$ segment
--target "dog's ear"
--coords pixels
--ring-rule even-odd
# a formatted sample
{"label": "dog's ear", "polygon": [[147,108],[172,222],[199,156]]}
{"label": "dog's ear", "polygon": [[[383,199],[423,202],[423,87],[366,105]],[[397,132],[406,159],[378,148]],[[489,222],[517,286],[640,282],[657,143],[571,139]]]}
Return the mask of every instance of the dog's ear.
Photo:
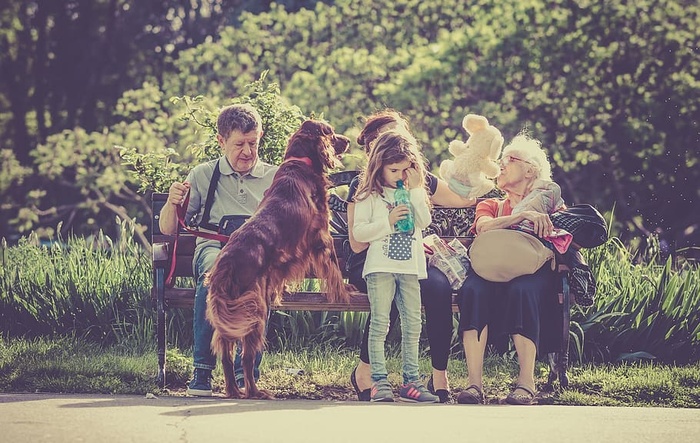
{"label": "dog's ear", "polygon": [[327,137],[323,137],[323,141],[319,142],[319,147],[325,146],[326,147],[319,152],[319,156],[323,161],[328,169],[338,168],[343,166],[339,158],[340,155],[344,153],[348,149],[350,142],[349,138],[345,137],[345,136],[333,133],[333,134]]}

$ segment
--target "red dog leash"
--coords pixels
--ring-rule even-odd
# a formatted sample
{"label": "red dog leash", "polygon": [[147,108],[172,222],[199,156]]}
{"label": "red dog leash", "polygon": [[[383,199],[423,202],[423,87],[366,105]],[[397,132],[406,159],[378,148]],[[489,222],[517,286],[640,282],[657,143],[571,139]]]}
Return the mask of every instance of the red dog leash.
{"label": "red dog leash", "polygon": [[176,210],[178,222],[178,228],[176,231],[175,239],[173,243],[173,247],[170,270],[165,282],[166,286],[171,287],[174,283],[174,277],[176,265],[177,247],[179,238],[180,228],[181,228],[197,237],[200,237],[221,242],[225,242],[228,241],[228,236],[221,234],[203,231],[197,229],[193,229],[187,226],[185,222],[185,217],[190,197],[189,190],[188,190],[183,203],[176,206]]}

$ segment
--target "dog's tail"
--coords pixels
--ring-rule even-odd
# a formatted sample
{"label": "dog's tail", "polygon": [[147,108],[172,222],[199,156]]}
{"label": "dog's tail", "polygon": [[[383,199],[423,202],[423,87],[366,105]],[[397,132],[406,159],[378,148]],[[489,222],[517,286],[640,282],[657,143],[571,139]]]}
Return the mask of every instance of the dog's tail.
{"label": "dog's tail", "polygon": [[234,343],[254,331],[258,330],[262,326],[263,331],[268,308],[266,298],[260,296],[264,293],[259,282],[254,283],[251,287],[241,288],[234,271],[225,266],[219,266],[218,260],[207,276],[205,282],[209,288],[207,299],[206,319],[224,340]]}
{"label": "dog's tail", "polygon": [[247,291],[236,298],[232,298],[227,294],[217,293],[210,287],[207,302],[206,318],[222,339],[234,343],[244,337],[263,329],[268,309],[265,299],[260,297],[259,290],[255,289]]}

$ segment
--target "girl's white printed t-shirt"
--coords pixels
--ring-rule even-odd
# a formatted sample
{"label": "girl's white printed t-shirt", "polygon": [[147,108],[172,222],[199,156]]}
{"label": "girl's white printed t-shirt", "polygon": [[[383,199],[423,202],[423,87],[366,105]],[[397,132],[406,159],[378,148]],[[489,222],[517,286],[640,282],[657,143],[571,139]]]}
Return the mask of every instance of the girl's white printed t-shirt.
{"label": "girl's white printed t-shirt", "polygon": [[415,229],[411,239],[411,258],[407,260],[391,258],[389,251],[393,244],[392,235],[396,233],[393,226],[389,222],[389,213],[394,206],[394,195],[395,189],[385,187],[383,197],[373,193],[368,198],[355,202],[355,214],[353,230],[353,235],[357,241],[370,243],[362,275],[363,277],[374,272],[382,272],[417,275],[419,279],[427,279],[427,269],[424,251],[422,231],[431,224],[431,214],[427,202],[427,194],[424,188],[415,188],[410,190],[410,196],[413,209]]}

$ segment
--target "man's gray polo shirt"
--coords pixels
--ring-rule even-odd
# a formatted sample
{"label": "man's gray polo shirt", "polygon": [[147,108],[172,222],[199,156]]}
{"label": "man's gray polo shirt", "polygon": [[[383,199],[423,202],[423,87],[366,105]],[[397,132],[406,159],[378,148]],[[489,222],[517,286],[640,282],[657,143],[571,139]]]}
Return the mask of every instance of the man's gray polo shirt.
{"label": "man's gray polo shirt", "polygon": [[[190,198],[186,216],[188,224],[197,225],[201,223],[209,187],[214,170],[218,161],[221,174],[216,189],[211,209],[209,223],[218,224],[222,217],[226,215],[252,215],[260,204],[265,192],[271,185],[278,166],[271,165],[258,160],[253,168],[249,173],[242,175],[234,171],[226,158],[222,157],[197,166],[189,173],[187,180],[190,184]],[[219,242],[201,238],[197,238],[197,249],[201,248],[205,243],[220,246]]]}

